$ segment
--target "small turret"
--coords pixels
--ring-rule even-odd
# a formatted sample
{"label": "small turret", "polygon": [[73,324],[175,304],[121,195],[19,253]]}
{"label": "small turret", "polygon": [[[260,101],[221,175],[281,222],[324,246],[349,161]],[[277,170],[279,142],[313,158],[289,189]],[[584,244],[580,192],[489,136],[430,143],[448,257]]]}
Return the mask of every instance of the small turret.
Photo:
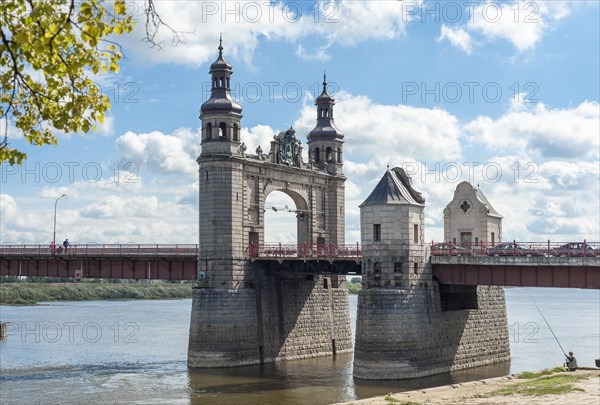
{"label": "small turret", "polygon": [[231,96],[230,89],[231,83],[232,67],[223,57],[222,37],[220,39],[218,59],[210,66],[211,84],[211,97],[201,105],[200,118],[202,122],[202,155],[213,154],[238,154],[240,147],[240,126],[242,107]]}
{"label": "small turret", "polygon": [[317,107],[317,123],[315,127],[308,135],[309,159],[319,168],[326,169],[332,174],[337,173],[341,173],[343,163],[342,150],[344,135],[335,125],[333,114],[333,107],[336,101],[327,93],[327,84],[326,75],[324,72],[323,87],[321,95],[316,99],[315,104]]}

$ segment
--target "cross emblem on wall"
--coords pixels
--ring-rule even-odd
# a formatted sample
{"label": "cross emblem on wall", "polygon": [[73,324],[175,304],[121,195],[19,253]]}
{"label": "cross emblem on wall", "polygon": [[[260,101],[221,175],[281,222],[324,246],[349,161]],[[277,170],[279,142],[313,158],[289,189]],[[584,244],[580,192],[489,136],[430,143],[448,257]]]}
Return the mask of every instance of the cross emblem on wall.
{"label": "cross emblem on wall", "polygon": [[463,201],[459,208],[465,213],[471,208],[471,206],[467,200]]}

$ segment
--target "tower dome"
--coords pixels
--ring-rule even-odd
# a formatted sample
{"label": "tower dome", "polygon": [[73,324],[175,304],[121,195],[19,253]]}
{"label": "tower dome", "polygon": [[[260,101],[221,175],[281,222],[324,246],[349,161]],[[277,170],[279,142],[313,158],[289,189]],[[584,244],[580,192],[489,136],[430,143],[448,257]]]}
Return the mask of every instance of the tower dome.
{"label": "tower dome", "polygon": [[219,55],[216,61],[211,65],[209,73],[212,79],[211,92],[211,97],[201,105],[201,114],[200,118],[202,118],[207,114],[216,113],[221,114],[228,113],[241,114],[242,110],[242,106],[232,98],[230,92],[230,79],[233,72],[232,67],[223,57],[222,37],[220,38],[219,51]]}

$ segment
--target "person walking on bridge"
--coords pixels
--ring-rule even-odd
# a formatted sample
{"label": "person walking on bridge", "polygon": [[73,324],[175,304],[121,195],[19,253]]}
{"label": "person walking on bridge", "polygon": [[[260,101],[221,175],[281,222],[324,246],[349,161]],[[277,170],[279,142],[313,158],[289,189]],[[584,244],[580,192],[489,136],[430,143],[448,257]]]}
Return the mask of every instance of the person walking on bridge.
{"label": "person walking on bridge", "polygon": [[69,240],[68,242],[68,237],[63,243],[63,245],[65,253],[67,252],[68,248],[70,245]]}

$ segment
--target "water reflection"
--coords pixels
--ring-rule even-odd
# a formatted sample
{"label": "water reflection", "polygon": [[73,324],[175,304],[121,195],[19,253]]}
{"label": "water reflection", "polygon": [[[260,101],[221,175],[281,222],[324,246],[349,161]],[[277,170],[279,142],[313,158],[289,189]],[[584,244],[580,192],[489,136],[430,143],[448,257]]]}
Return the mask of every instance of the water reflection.
{"label": "water reflection", "polygon": [[505,375],[509,372],[510,363],[506,363],[411,380],[397,381],[367,381],[353,378],[352,373],[353,354],[342,354],[333,358],[324,357],[294,361],[270,363],[262,366],[252,366],[228,369],[188,369],[189,381],[190,402],[194,404],[327,404],[343,401],[350,401],[395,392],[432,387],[446,384],[470,381]]}

